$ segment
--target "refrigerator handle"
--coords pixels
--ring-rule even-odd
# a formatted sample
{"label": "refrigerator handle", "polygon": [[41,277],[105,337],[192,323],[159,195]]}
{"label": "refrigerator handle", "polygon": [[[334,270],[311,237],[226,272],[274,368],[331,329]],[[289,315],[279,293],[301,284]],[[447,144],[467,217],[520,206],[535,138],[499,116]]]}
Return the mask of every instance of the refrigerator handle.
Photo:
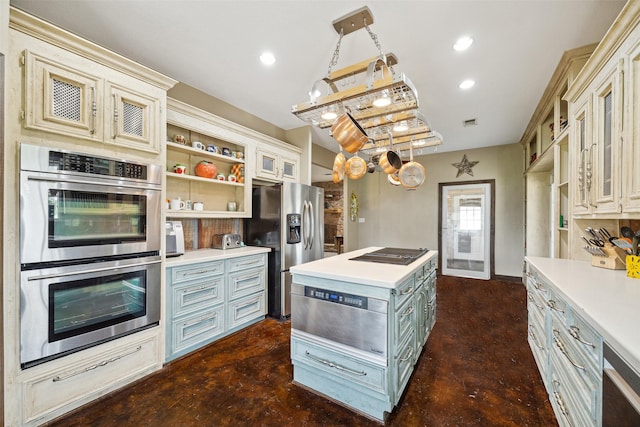
{"label": "refrigerator handle", "polygon": [[312,249],[315,238],[315,217],[313,204],[310,202],[308,202],[310,221],[311,222],[310,227],[309,249]]}
{"label": "refrigerator handle", "polygon": [[301,219],[301,228],[302,240],[304,247],[305,251],[306,250],[308,245],[307,236],[307,202],[305,201],[304,200],[303,205]]}

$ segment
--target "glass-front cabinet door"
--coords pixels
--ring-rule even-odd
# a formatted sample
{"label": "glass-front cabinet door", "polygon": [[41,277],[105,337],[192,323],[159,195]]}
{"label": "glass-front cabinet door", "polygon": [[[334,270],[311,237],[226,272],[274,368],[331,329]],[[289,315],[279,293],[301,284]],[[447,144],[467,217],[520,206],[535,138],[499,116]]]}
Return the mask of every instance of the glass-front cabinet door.
{"label": "glass-front cabinet door", "polygon": [[627,115],[624,119],[628,127],[625,131],[625,141],[623,145],[623,155],[621,161],[623,170],[629,171],[623,174],[625,189],[623,193],[625,197],[623,201],[623,210],[627,212],[636,212],[640,211],[640,174],[635,171],[635,166],[640,165],[640,44],[636,44],[634,48],[630,53],[628,59],[628,72],[627,81],[631,86],[631,96],[627,96],[625,100]]}
{"label": "glass-front cabinet door", "polygon": [[620,200],[621,185],[620,162],[620,144],[622,121],[622,70],[616,66],[594,93],[594,151],[592,155],[594,163],[593,173],[594,183],[592,190],[592,208],[595,213],[615,213],[621,211]]}
{"label": "glass-front cabinet door", "polygon": [[574,174],[576,183],[574,193],[574,206],[573,210],[575,214],[587,213],[589,209],[589,193],[592,183],[592,162],[590,153],[591,145],[591,129],[590,127],[591,99],[587,98],[583,104],[578,108],[572,126],[573,131],[575,134],[575,151]]}

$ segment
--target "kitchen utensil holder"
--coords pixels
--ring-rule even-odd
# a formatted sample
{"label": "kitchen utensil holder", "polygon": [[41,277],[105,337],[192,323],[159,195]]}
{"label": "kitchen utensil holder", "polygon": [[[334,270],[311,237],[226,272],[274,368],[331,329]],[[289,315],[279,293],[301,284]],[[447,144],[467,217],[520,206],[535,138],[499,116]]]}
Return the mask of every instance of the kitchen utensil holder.
{"label": "kitchen utensil holder", "polygon": [[604,252],[606,256],[600,256],[592,255],[591,265],[597,267],[615,270],[626,270],[626,265],[625,261],[627,254],[624,250],[606,242],[605,246],[600,248]]}

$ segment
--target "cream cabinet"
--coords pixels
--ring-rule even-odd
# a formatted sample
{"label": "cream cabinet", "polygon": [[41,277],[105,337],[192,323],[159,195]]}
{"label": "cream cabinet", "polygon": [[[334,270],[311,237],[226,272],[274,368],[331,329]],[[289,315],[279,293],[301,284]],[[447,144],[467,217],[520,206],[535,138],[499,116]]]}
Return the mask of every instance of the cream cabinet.
{"label": "cream cabinet", "polygon": [[[569,103],[569,111],[572,130],[570,138],[571,177],[576,179],[576,185],[571,189],[572,213],[574,221],[584,220],[633,218],[633,214],[640,212],[640,179],[635,169],[636,162],[640,160],[639,115],[640,96],[638,91],[640,82],[638,63],[640,56],[640,5],[636,2],[628,2],[565,96]],[[575,234],[573,239],[577,242],[579,236]]]}
{"label": "cream cabinet", "polygon": [[526,255],[532,255],[565,258],[569,256],[570,177],[569,172],[569,135],[572,128],[569,118],[569,104],[564,98],[569,86],[579,73],[597,45],[594,44],[566,51],[558,65],[537,107],[521,140],[524,152],[526,197]]}
{"label": "cream cabinet", "polygon": [[623,61],[612,63],[599,79],[573,103],[576,107],[572,115],[573,142],[572,147],[573,154],[572,175],[576,177],[576,187],[574,193],[574,215],[587,214],[608,214],[621,212],[621,198],[623,170],[621,157],[623,112]]}
{"label": "cream cabinet", "polygon": [[157,153],[161,150],[159,144],[162,106],[166,95],[166,89],[162,89],[130,77],[63,49],[38,43],[43,46],[33,46],[33,50],[25,49],[23,53],[26,92],[24,110],[24,128],[44,131],[103,144],[109,144]]}
{"label": "cream cabinet", "polygon": [[36,426],[42,424],[146,375],[161,367],[158,328],[153,332],[142,332],[83,351],[51,363],[43,364],[24,372],[22,390],[23,417],[20,423],[6,425]]}
{"label": "cream cabinet", "polygon": [[[203,211],[189,209],[174,210],[166,209],[166,217],[181,218],[251,217],[251,179],[247,171],[249,162],[252,158],[253,139],[244,135],[241,127],[214,115],[176,100],[168,98],[167,126],[167,140],[164,144],[166,148],[166,194],[168,199],[180,199],[184,201],[199,202],[203,203]],[[216,175],[221,174],[223,179],[196,176],[195,168],[202,161],[213,163],[216,168]],[[179,164],[187,167],[183,173],[174,173],[174,166]],[[185,139],[184,145],[175,142],[177,134]],[[192,142],[200,142],[205,149],[199,149],[192,146]],[[235,210],[229,210],[229,202],[235,205]],[[229,180],[230,173],[235,176],[236,181]]]}
{"label": "cream cabinet", "polygon": [[292,152],[277,151],[271,147],[260,146],[256,148],[256,177],[269,180],[299,182],[300,174],[299,168],[300,164],[300,154]]}

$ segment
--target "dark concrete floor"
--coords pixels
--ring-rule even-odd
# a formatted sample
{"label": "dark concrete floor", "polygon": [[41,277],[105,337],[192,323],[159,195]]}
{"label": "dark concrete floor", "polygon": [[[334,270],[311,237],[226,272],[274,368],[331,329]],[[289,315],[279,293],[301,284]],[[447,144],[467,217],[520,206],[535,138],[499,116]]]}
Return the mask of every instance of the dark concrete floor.
{"label": "dark concrete floor", "polygon": [[[527,343],[527,323],[525,289],[521,283],[465,279],[441,276],[437,283],[437,322],[402,399],[385,423],[391,426],[553,426],[557,424],[533,358]],[[164,369],[88,405],[49,424],[53,426],[137,426],[374,426],[379,424],[292,384],[292,368],[289,357],[290,323],[267,319],[259,323],[167,365]]]}

